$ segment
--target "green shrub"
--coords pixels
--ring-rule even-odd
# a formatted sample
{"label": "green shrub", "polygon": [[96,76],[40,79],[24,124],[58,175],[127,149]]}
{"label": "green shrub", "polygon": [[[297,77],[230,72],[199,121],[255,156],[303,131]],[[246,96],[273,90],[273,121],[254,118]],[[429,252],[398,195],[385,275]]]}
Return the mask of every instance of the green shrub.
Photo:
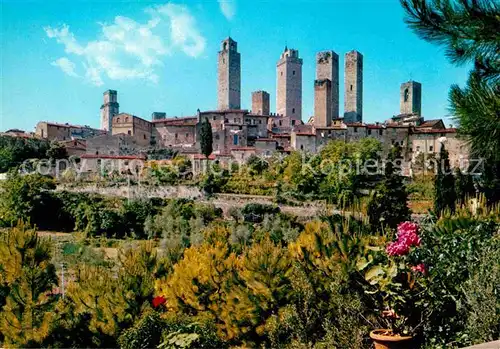
{"label": "green shrub", "polygon": [[254,203],[249,203],[242,208],[241,212],[244,217],[245,221],[252,222],[262,222],[265,215],[272,215],[276,214],[280,212],[280,208],[276,206],[268,204]]}

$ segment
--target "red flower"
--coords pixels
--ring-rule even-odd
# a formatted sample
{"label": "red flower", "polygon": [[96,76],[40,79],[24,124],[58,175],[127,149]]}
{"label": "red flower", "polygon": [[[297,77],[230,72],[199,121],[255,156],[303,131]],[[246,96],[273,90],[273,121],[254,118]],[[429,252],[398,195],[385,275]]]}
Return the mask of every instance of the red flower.
{"label": "red flower", "polygon": [[418,231],[418,225],[414,223],[410,222],[404,222],[399,224],[397,230],[397,240],[389,244],[386,249],[387,254],[392,256],[396,255],[399,256],[408,254],[410,247],[415,246],[420,246],[421,240],[417,233]]}
{"label": "red flower", "polygon": [[152,303],[153,307],[156,308],[160,306],[161,305],[166,303],[166,299],[162,296],[158,296],[153,298]]}
{"label": "red flower", "polygon": [[419,272],[425,275],[427,271],[425,265],[422,263],[421,263],[416,266],[414,266],[410,269],[415,272]]}

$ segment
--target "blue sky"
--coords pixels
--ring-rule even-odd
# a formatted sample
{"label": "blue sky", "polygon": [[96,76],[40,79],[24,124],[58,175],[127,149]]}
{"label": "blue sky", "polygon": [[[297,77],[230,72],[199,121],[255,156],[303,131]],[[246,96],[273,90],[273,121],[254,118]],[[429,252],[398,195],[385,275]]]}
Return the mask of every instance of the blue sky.
{"label": "blue sky", "polygon": [[331,49],[340,54],[341,108],[343,112],[343,56],[348,50],[356,49],[364,55],[364,122],[384,121],[399,111],[399,83],[412,79],[423,83],[423,115],[428,119],[447,117],[448,91],[452,83],[464,84],[469,67],[453,67],[445,58],[442,49],[420,40],[403,22],[403,13],[398,0],[357,0],[251,1],[241,0],[227,2],[214,0],[166,2],[139,1],[22,1],[1,0],[1,66],[2,72],[0,130],[16,128],[32,131],[38,121],[43,120],[99,126],[99,113],[103,92],[108,89],[117,89],[120,110],[149,119],[153,111],[165,111],[169,117],[194,115],[197,109],[212,110],[216,108],[217,56],[221,40],[230,35],[237,41],[242,61],[242,108],[251,108],[251,91],[263,89],[271,93],[271,110],[275,111],[276,85],[276,63],[285,45],[298,50],[303,60],[303,120],[313,114],[313,83],[315,72],[314,58],[317,51]]}

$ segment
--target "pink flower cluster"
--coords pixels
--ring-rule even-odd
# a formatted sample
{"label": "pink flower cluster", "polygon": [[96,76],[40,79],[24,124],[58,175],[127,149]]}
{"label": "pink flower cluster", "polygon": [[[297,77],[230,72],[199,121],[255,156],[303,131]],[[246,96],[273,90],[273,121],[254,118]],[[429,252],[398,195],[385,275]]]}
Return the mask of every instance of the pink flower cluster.
{"label": "pink flower cluster", "polygon": [[427,271],[425,265],[422,263],[421,263],[416,266],[414,266],[411,268],[413,272],[419,272],[425,275]]}
{"label": "pink flower cluster", "polygon": [[418,235],[418,225],[414,223],[408,221],[399,224],[397,228],[397,240],[391,243],[387,246],[386,251],[389,255],[394,256],[399,256],[408,254],[410,247],[415,246],[419,246],[421,241],[420,237]]}

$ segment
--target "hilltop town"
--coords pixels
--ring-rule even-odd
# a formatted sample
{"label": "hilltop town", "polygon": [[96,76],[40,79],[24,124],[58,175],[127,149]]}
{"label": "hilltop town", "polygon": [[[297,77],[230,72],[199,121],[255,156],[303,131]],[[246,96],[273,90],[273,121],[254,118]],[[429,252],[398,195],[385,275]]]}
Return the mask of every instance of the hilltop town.
{"label": "hilltop town", "polygon": [[[413,161],[421,154],[435,154],[439,152],[441,142],[446,142],[451,164],[456,167],[468,158],[468,146],[458,138],[455,128],[447,128],[441,119],[425,120],[421,112],[422,86],[418,81],[402,82],[400,89],[400,112],[390,119],[372,124],[363,122],[363,55],[355,50],[345,53],[344,82],[344,113],[340,114],[339,99],[339,55],[333,51],[318,52],[316,56],[316,79],[310,84],[314,86],[314,114],[307,122],[303,122],[302,99],[303,84],[302,71],[303,62],[297,50],[285,47],[276,64],[277,87],[276,92],[276,112],[270,111],[270,93],[262,90],[253,92],[251,110],[241,110],[241,58],[236,41],[229,37],[222,41],[218,56],[217,109],[210,111],[198,111],[191,117],[167,117],[167,112],[153,112],[149,120],[121,111],[116,89],[105,91],[100,109],[101,129],[42,121],[37,124],[33,137],[64,142],[69,154],[95,159],[105,157],[109,159],[134,156],[140,158],[146,149],[170,148],[184,154],[195,157],[200,156],[200,127],[203,120],[207,118],[212,127],[213,139],[213,150],[212,159],[243,162],[253,155],[268,156],[276,152],[288,152],[295,150],[314,153],[318,151],[330,140],[354,141],[367,137],[375,138],[381,142],[385,153],[395,144],[401,145],[406,161]],[[27,135],[16,130],[10,130],[6,134],[22,136]]]}

